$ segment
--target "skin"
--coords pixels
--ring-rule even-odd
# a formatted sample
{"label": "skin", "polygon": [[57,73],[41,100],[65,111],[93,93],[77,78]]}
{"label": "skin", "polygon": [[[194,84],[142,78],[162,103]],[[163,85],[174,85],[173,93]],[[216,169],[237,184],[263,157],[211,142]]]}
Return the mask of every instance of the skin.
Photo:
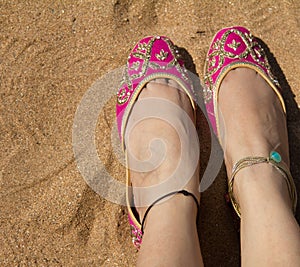
{"label": "skin", "polygon": [[[285,180],[279,172],[269,164],[259,164],[242,170],[235,176],[234,193],[241,208],[241,248],[242,266],[299,266],[300,258],[300,230],[292,211],[292,206]],[[284,162],[289,166],[288,137],[287,133],[286,118],[278,98],[269,85],[254,70],[243,68],[237,68],[227,74],[221,85],[219,97],[219,112],[221,120],[221,142],[223,146],[227,172],[229,178],[234,163],[244,157],[249,156],[268,156],[271,150],[275,150],[280,153]]]}
{"label": "skin", "polygon": [[[234,194],[241,208],[241,248],[242,266],[298,266],[300,261],[300,231],[291,208],[291,202],[285,180],[279,172],[269,164],[259,164],[242,170],[235,176],[234,189]],[[229,72],[222,82],[219,93],[220,140],[224,151],[224,155],[227,172],[230,178],[233,164],[237,161],[248,156],[268,156],[271,150],[275,150],[280,153],[284,162],[289,166],[289,157],[286,119],[280,103],[274,92],[264,80],[254,70],[243,68],[238,68]],[[153,207],[147,217],[143,242],[139,253],[137,266],[203,266],[196,224],[196,205],[192,198],[181,195],[177,195]],[[147,172],[137,172],[131,171],[132,186],[147,186],[160,183],[170,175],[180,160],[180,140],[174,129],[167,122],[152,118],[142,121],[131,130],[127,143],[135,157],[141,160],[146,160],[150,155],[148,144],[154,138],[159,138],[165,142],[166,153],[165,161],[157,169]],[[170,100],[188,113],[191,119],[193,114],[189,100],[183,92],[175,88],[174,82],[165,80],[157,80],[149,83],[138,98],[157,97]],[[197,169],[184,189],[193,193],[200,199],[198,191],[199,181],[199,170]],[[147,207],[141,207],[137,209],[142,218]],[[144,197],[135,192],[134,196],[137,203]],[[134,107],[129,120],[135,121],[135,112]],[[184,119],[177,114],[179,121]],[[191,164],[187,161],[187,168]]]}
{"label": "skin", "polygon": [[[146,220],[143,242],[138,257],[137,266],[192,266],[203,266],[197,230],[196,219],[197,208],[193,198],[178,194],[165,201],[154,206],[149,213]],[[165,145],[165,160],[159,167],[147,172],[139,172],[131,171],[130,174],[132,183],[134,187],[145,186],[149,186],[160,183],[170,176],[175,169],[180,159],[180,140],[176,130],[167,122],[159,119],[149,118],[139,123],[131,129],[126,145],[130,148],[130,152],[139,160],[147,160],[150,156],[150,152],[149,145],[152,139],[159,139],[163,141]],[[139,100],[151,97],[156,97],[171,101],[180,107],[193,119],[193,111],[189,100],[186,94],[181,91],[176,89],[177,85],[164,79],[149,82],[139,96]],[[193,193],[199,199],[199,169],[197,168],[189,183],[185,187],[186,190]],[[152,152],[155,156],[159,156],[160,147],[157,143],[153,143]],[[134,106],[128,124],[136,121],[137,112]],[[144,197],[134,190],[135,203],[139,203]],[[173,116],[178,116],[178,120],[183,127],[185,118],[180,113]],[[138,207],[139,217],[143,218],[146,207]],[[190,163],[189,158],[186,163],[187,169]],[[130,159],[129,166],[132,166]]]}

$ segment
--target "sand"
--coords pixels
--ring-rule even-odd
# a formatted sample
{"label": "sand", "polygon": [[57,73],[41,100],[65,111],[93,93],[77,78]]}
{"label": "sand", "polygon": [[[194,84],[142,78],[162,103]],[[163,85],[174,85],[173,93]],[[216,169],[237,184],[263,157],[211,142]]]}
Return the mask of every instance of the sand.
{"label": "sand", "polygon": [[[134,266],[137,254],[131,243],[126,208],[106,200],[89,187],[78,170],[73,151],[72,132],[75,113],[85,93],[106,74],[124,65],[129,52],[134,44],[143,36],[159,34],[169,36],[177,45],[186,49],[192,57],[198,74],[202,78],[205,55],[214,33],[220,28],[237,24],[245,26],[266,43],[273,57],[272,64],[285,92],[284,96],[287,104],[292,173],[300,193],[300,168],[299,163],[300,149],[300,118],[298,104],[300,100],[299,42],[300,38],[299,24],[300,2],[291,0],[241,1],[192,1],[130,0],[45,1],[1,0],[0,5],[0,82],[1,86],[0,119],[0,266]],[[205,266],[239,266],[239,239],[231,210],[224,201],[226,175],[223,167],[213,185],[201,195],[201,219],[198,226]],[[109,99],[101,110],[96,130],[96,141],[99,157],[110,175],[119,181],[124,182],[125,175],[124,169],[115,154],[111,142],[111,133],[114,126],[114,104],[116,88],[103,86],[103,98]],[[210,139],[205,122],[199,125],[202,150],[202,174],[209,155]],[[298,207],[296,219],[300,220],[300,205]]]}

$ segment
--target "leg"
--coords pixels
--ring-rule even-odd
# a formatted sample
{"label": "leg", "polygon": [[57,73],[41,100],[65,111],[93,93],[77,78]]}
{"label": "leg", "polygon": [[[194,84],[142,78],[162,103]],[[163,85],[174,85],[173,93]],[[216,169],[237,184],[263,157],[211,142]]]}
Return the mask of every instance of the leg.
{"label": "leg", "polygon": [[[138,266],[202,266],[202,260],[196,223],[196,206],[193,198],[177,194],[160,204],[154,205],[147,217],[142,245],[138,257]],[[161,148],[158,143],[154,142],[151,150],[152,154],[150,156],[149,145],[153,139],[159,139],[163,141],[165,145],[165,160],[159,167],[151,171],[143,172],[131,171],[130,173],[133,186],[137,187],[154,185],[163,181],[171,175],[180,160],[180,140],[175,129],[171,127],[168,123],[159,119],[152,118],[148,118],[139,123],[130,131],[127,145],[132,153],[137,159],[142,161],[146,160],[155,153],[160,154]],[[193,116],[192,108],[188,98],[184,93],[171,86],[172,82],[161,78],[160,80],[152,81],[142,90],[138,100],[150,97],[156,97],[166,99],[171,101],[186,111],[191,119]],[[198,168],[185,188],[199,198],[199,173]],[[147,207],[141,207],[137,209],[142,219]],[[133,192],[136,204],[144,197]],[[134,107],[129,119],[134,122],[136,115]],[[185,127],[180,114],[174,114],[182,123],[182,127]],[[185,167],[189,168],[190,162],[187,162]],[[132,166],[130,160],[128,166]]]}
{"label": "leg", "polygon": [[[269,164],[260,164],[243,169],[237,174],[234,184],[234,193],[241,208],[241,244],[242,266],[299,266],[300,258],[300,231],[291,209],[291,203],[285,181],[279,172]],[[221,129],[221,138],[224,150],[226,166],[229,178],[234,163],[245,156],[267,156],[271,151],[276,149],[281,155],[284,162],[289,166],[288,141],[285,116],[278,99],[273,91],[263,79],[255,71],[245,68],[238,68],[229,72],[223,81],[220,89],[219,110]]]}

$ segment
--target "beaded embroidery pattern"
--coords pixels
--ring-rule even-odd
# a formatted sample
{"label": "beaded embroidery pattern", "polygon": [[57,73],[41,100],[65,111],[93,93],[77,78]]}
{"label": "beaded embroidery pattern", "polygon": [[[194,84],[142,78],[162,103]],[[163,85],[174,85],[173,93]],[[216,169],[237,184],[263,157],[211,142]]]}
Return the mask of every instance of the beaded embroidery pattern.
{"label": "beaded embroidery pattern", "polygon": [[[122,105],[126,104],[131,97],[134,90],[133,81],[138,80],[146,74],[149,68],[156,70],[160,70],[164,71],[169,69],[176,68],[181,77],[188,85],[193,91],[193,85],[188,76],[187,71],[184,66],[180,59],[180,55],[178,51],[168,38],[164,37],[157,36],[150,39],[148,43],[142,42],[138,44],[129,57],[126,65],[121,83],[120,89],[117,95],[117,101],[118,105]],[[154,42],[160,39],[164,40],[168,44],[168,48],[169,52],[162,49],[156,55],[157,63],[150,61],[150,59]],[[162,65],[161,63],[171,56],[172,57],[171,61]]]}
{"label": "beaded embroidery pattern", "polygon": [[[204,81],[206,86],[203,91],[205,103],[209,103],[212,99],[214,88],[213,76],[221,69],[226,59],[232,61],[237,60],[241,62],[244,58],[245,59],[250,56],[256,62],[255,66],[260,67],[263,71],[267,73],[272,82],[277,86],[280,87],[277,79],[272,73],[268,60],[263,49],[255,39],[251,33],[246,32],[244,33],[236,29],[230,29],[225,31],[221,37],[215,41],[210,50],[206,60],[205,73]],[[226,42],[230,34],[235,34],[234,39],[230,42]],[[242,45],[245,48],[242,51],[238,52],[237,51]],[[250,62],[245,61],[245,63],[250,64]]]}

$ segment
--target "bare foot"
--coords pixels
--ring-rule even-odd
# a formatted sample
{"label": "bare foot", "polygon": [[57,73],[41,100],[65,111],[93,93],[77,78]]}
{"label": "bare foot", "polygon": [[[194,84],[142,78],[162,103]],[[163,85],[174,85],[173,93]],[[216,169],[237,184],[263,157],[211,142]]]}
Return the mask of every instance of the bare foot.
{"label": "bare foot", "polygon": [[[241,266],[298,266],[300,259],[300,237],[299,226],[292,212],[292,205],[286,181],[280,172],[270,164],[262,163],[241,169],[237,174],[234,181],[233,189],[235,197],[240,206],[241,216]],[[252,156],[259,156],[268,157],[271,151],[275,150],[281,154],[283,162],[289,167],[288,139],[285,115],[278,97],[261,76],[251,69],[243,68],[238,68],[228,73],[221,85],[219,99],[220,126],[221,132],[221,141],[224,149],[226,169],[230,178],[234,163],[245,157]]]}
{"label": "bare foot", "polygon": [[[147,207],[145,207],[139,203],[145,203],[145,199],[150,199],[149,204],[156,200],[158,196],[151,196],[139,193],[138,187],[147,187],[162,183],[174,173],[182,160],[182,139],[185,139],[194,150],[198,144],[191,143],[193,139],[189,136],[191,132],[189,125],[193,127],[194,113],[188,96],[184,93],[174,81],[166,79],[157,79],[148,83],[140,94],[137,102],[131,112],[126,130],[126,137],[125,141],[131,156],[129,158],[130,175],[132,184],[134,188],[133,191],[134,200],[141,220]],[[140,116],[139,112],[158,108],[155,103],[150,105],[142,103],[142,110],[136,106],[144,100],[152,98],[170,101],[178,107],[178,111],[171,114],[162,114],[163,116],[168,115],[176,120],[177,125],[182,129],[183,135],[179,137],[178,129],[174,129],[170,122],[162,120],[158,118],[147,118],[133,126]],[[180,207],[188,215],[180,215],[192,218],[195,222],[196,206],[192,198],[181,195],[175,195],[163,204],[154,206],[147,217],[148,221],[152,216],[159,215],[161,220],[169,214],[173,214],[176,210],[179,211]],[[184,164],[184,169],[194,169],[190,177],[175,177],[174,182],[175,184],[177,179],[185,179],[190,180],[184,188],[195,195],[199,199],[199,184],[198,157],[196,161],[191,152]],[[136,171],[143,165],[135,162],[134,158],[142,162],[151,159],[154,163],[156,159],[163,159],[162,163],[158,166],[153,166],[149,163],[150,170],[141,169]],[[170,192],[167,188],[158,194],[160,197]],[[166,113],[175,111],[170,106],[170,111],[167,109]],[[187,118],[190,118],[192,124],[187,124]],[[180,173],[188,173],[184,171]]]}
{"label": "bare foot", "polygon": [[[260,75],[248,68],[238,68],[229,72],[222,82],[219,94],[219,112],[221,136],[221,142],[224,150],[225,160],[228,177],[231,175],[233,164],[244,157],[253,156],[259,156],[268,157],[271,151],[275,150],[281,154],[283,162],[289,167],[288,134],[287,136],[286,118],[280,102],[276,94]],[[249,201],[255,197],[252,190],[255,183],[259,187],[262,195],[267,196],[268,192],[271,193],[270,188],[275,188],[289,206],[291,203],[286,183],[281,174],[269,164],[259,164],[241,170],[235,177],[234,188],[234,193],[239,203],[243,195],[248,197]]]}

